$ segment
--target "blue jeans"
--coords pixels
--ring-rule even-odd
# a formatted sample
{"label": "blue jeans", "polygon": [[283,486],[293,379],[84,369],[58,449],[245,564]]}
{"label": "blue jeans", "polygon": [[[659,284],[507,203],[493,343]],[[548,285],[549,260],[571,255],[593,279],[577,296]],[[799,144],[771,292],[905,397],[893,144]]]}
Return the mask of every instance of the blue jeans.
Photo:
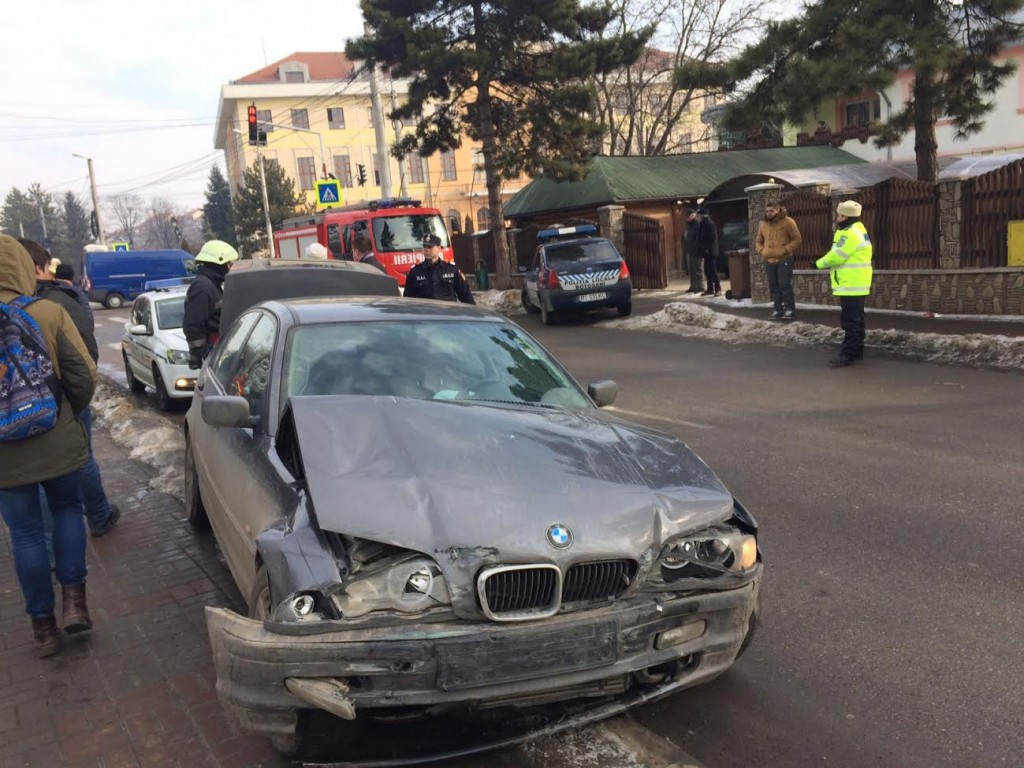
{"label": "blue jeans", "polygon": [[[81,494],[89,529],[93,531],[103,530],[111,514],[110,504],[104,490],[99,468],[92,451],[92,427],[91,408],[87,407],[78,416],[85,429],[88,441],[89,453],[88,461],[78,472]],[[43,498],[44,528],[46,532],[48,550],[52,551],[50,540],[52,524],[44,495]]]}
{"label": "blue jeans", "polygon": [[40,502],[40,486],[45,493],[53,518],[53,545],[56,562],[56,579],[64,586],[83,584],[86,576],[85,548],[86,536],[79,486],[78,471],[54,479],[0,490],[0,513],[11,534],[16,572],[26,605],[26,612],[35,619],[49,616],[54,610],[55,599],[48,555],[45,541],[42,508]]}

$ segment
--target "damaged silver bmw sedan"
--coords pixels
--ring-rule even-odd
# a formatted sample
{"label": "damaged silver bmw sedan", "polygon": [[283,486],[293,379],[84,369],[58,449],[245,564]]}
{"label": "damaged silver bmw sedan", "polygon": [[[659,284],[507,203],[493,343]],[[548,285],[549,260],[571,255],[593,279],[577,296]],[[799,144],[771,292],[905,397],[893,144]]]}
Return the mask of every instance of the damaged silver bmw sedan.
{"label": "damaged silver bmw sedan", "polygon": [[223,608],[206,608],[221,700],[245,729],[268,736],[283,752],[297,748],[306,718],[373,719],[395,714],[422,719],[455,709],[471,713],[503,708],[520,713],[559,701],[577,705],[555,728],[585,723],[711,680],[726,670],[746,647],[757,625],[762,567],[755,520],[699,458],[681,441],[603,412],[617,394],[613,381],[600,381],[584,390],[538,342],[509,320],[477,307],[392,297],[266,301],[237,316],[204,368],[185,424],[188,516],[195,527],[210,525],[248,607],[247,617]]}

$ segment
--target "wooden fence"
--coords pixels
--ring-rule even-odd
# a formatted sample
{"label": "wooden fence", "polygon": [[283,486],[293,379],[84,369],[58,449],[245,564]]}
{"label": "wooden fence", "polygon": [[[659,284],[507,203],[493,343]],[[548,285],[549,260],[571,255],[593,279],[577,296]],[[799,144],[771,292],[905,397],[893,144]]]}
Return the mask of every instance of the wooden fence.
{"label": "wooden fence", "polygon": [[[938,188],[934,184],[898,179],[888,179],[871,187],[859,190],[849,196],[863,205],[862,220],[873,243],[873,264],[876,269],[896,270],[935,269],[939,267],[938,235]],[[809,268],[811,262],[830,250],[833,234],[833,210],[829,198],[810,192],[794,192],[782,197],[782,202],[799,226],[803,241],[796,255],[796,269]]]}
{"label": "wooden fence", "polygon": [[1024,160],[1018,160],[1005,166],[963,182],[961,230],[961,266],[966,267],[1006,267],[1008,262],[1007,249],[1008,222],[1024,219]]}
{"label": "wooden fence", "polygon": [[668,287],[668,274],[667,263],[663,256],[664,227],[659,221],[631,213],[623,213],[623,238],[626,252],[623,254],[631,275],[633,287],[645,289]]}

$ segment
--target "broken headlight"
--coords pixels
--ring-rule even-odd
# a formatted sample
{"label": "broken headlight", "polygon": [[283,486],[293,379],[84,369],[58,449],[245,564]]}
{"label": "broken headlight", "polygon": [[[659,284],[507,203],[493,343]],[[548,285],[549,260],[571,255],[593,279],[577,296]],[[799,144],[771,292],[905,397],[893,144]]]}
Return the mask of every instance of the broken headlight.
{"label": "broken headlight", "polygon": [[666,584],[684,579],[712,579],[727,575],[742,575],[754,568],[758,559],[758,554],[756,537],[734,528],[725,526],[713,528],[672,539],[666,543],[661,552],[653,576]]}
{"label": "broken headlight", "polygon": [[360,572],[346,584],[343,589],[333,594],[333,601],[343,617],[354,618],[376,611],[395,611],[408,614],[419,613],[435,607],[449,606],[451,601],[444,577],[434,561],[425,557],[412,557],[369,573]]}

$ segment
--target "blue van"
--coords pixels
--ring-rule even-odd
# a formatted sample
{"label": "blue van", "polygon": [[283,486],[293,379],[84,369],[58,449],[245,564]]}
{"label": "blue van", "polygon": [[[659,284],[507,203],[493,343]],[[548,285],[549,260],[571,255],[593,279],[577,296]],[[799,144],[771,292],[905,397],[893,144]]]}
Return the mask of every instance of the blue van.
{"label": "blue van", "polygon": [[119,308],[127,301],[131,301],[144,291],[147,282],[183,277],[194,272],[193,257],[188,252],[178,249],[172,250],[110,251],[88,252],[84,254],[81,282],[91,301],[98,302],[111,309]]}

